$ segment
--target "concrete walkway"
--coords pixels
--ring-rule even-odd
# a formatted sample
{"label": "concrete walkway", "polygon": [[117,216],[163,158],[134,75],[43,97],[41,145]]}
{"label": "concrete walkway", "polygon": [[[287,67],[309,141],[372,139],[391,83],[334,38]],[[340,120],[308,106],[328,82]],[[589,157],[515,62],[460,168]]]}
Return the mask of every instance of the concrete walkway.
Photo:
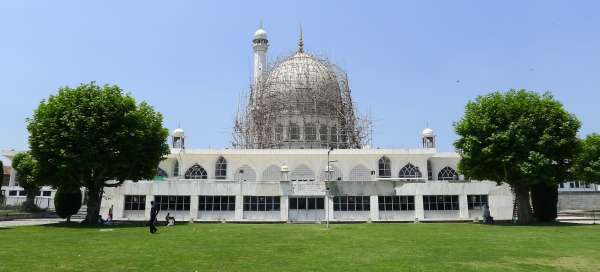
{"label": "concrete walkway", "polygon": [[[8,221],[0,221],[0,228],[8,228],[22,226],[28,226],[39,225],[52,224],[66,221],[64,219],[54,218],[45,218],[43,219],[23,219]],[[72,222],[78,222],[81,220],[72,220]]]}

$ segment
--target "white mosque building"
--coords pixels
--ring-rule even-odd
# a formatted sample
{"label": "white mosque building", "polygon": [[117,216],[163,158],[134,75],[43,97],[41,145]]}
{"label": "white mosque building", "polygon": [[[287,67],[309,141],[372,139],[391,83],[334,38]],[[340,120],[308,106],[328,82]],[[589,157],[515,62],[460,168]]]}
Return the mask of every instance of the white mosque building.
{"label": "white mosque building", "polygon": [[512,218],[513,197],[509,187],[494,182],[465,180],[457,171],[459,154],[452,152],[437,152],[435,132],[428,128],[422,131],[422,147],[414,149],[388,149],[372,148],[368,143],[368,129],[354,107],[346,74],[340,69],[326,60],[304,51],[302,35],[296,52],[270,65],[266,62],[269,43],[266,31],[262,27],[255,32],[252,42],[254,53],[254,77],[245,110],[234,121],[233,148],[217,149],[190,149],[185,144],[186,135],[180,127],[174,130],[170,138],[171,152],[159,165],[158,175],[155,180],[128,182],[117,188],[105,188],[101,214],[106,215],[112,206],[115,220],[148,220],[150,215],[150,202],[154,201],[160,208],[159,219],[168,213],[183,221],[252,222],[330,222],[451,221],[471,220],[482,217],[481,207],[487,203],[496,220],[508,220]]}

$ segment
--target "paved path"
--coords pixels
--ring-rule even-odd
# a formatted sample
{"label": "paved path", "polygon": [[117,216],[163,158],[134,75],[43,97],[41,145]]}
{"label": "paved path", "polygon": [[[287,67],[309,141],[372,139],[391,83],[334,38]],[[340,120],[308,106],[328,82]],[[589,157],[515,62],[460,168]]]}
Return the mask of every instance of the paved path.
{"label": "paved path", "polygon": [[[43,219],[23,219],[8,221],[0,221],[0,228],[7,228],[21,226],[28,226],[37,225],[52,224],[62,222],[64,222],[64,219],[52,218],[47,218]],[[71,221],[75,221],[77,220],[73,220]]]}

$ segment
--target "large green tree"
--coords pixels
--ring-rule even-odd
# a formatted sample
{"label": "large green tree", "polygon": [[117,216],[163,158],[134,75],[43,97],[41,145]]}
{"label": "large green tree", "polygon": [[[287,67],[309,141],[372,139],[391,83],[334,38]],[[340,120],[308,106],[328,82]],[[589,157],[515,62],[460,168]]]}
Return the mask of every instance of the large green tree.
{"label": "large green tree", "polygon": [[481,96],[467,103],[464,115],[454,126],[459,138],[454,144],[462,156],[458,169],[466,176],[474,179],[495,181],[499,183],[508,183],[514,190],[518,208],[518,223],[528,223],[532,219],[529,193],[531,186],[539,183],[556,184],[569,179],[578,147],[577,131],[580,127],[580,122],[575,116],[567,112],[559,102],[549,93],[540,94],[524,90],[511,90],[507,92],[495,92]]}
{"label": "large green tree", "polygon": [[12,160],[12,167],[16,172],[16,180],[26,193],[26,200],[23,204],[24,211],[31,212],[35,210],[35,198],[39,193],[41,183],[39,177],[38,164],[30,152],[20,152],[15,155]]}
{"label": "large green tree", "polygon": [[34,113],[32,118],[28,120],[29,140],[32,153],[39,163],[39,173],[50,184],[56,187],[85,187],[87,194],[87,215],[86,222],[93,225],[97,221],[104,188],[120,186],[126,180],[152,179],[156,173],[158,163],[169,151],[166,141],[169,132],[162,124],[162,115],[145,102],[139,104],[128,94],[124,94],[121,88],[115,85],[98,86],[94,81],[74,88],[66,87],[60,88],[57,95],[52,95],[46,101],[42,101]]}
{"label": "large green tree", "polygon": [[577,175],[577,178],[580,180],[592,183],[600,183],[600,134],[594,134],[589,135],[581,141],[581,150],[578,157],[576,166],[574,171]]}

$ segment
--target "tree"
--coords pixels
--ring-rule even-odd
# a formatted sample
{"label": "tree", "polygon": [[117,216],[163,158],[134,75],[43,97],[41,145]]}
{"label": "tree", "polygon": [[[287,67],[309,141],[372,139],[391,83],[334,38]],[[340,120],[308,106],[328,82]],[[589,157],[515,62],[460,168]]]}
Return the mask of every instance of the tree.
{"label": "tree", "polygon": [[16,179],[20,186],[23,188],[27,195],[25,203],[23,205],[23,209],[28,212],[32,212],[35,211],[35,198],[39,193],[39,189],[41,184],[38,173],[38,163],[33,157],[30,152],[21,152],[16,154],[12,160],[12,166],[16,173]]}
{"label": "tree", "polygon": [[572,174],[571,169],[578,149],[577,132],[580,126],[579,120],[564,109],[561,103],[554,99],[550,93],[540,94],[524,90],[511,90],[505,93],[494,92],[477,98],[467,103],[464,116],[454,126],[459,138],[454,144],[462,157],[458,168],[466,177],[482,180],[488,180],[509,184],[514,191],[518,210],[517,215],[519,224],[531,222],[530,187],[535,184],[544,183],[551,185],[567,180]]}
{"label": "tree", "polygon": [[54,202],[55,209],[57,214],[62,218],[66,218],[69,223],[72,215],[76,214],[79,210],[81,206],[82,196],[81,189],[77,188],[59,187],[55,193]]}
{"label": "tree", "polygon": [[576,173],[579,180],[584,181],[591,183],[600,183],[600,134],[594,134],[589,135],[581,141],[581,151],[577,159],[577,163],[574,172]]}
{"label": "tree", "polygon": [[537,183],[531,187],[531,200],[533,208],[533,216],[538,220],[544,222],[553,222],[556,220],[558,211],[557,207],[558,197],[558,184]]}
{"label": "tree", "polygon": [[137,181],[143,179],[151,179],[156,173],[157,165],[169,151],[166,141],[168,130],[162,126],[162,115],[154,110],[151,106],[144,102],[137,105],[134,99],[128,94],[124,94],[121,88],[115,85],[98,86],[94,81],[74,88],[66,87],[60,88],[57,95],[50,96],[47,101],[42,101],[28,122],[29,140],[32,154],[38,160],[40,173],[49,184],[57,187],[66,186],[72,188],[85,186],[87,194],[87,217],[85,221],[89,224],[96,224],[104,187],[117,187],[127,180]]}

